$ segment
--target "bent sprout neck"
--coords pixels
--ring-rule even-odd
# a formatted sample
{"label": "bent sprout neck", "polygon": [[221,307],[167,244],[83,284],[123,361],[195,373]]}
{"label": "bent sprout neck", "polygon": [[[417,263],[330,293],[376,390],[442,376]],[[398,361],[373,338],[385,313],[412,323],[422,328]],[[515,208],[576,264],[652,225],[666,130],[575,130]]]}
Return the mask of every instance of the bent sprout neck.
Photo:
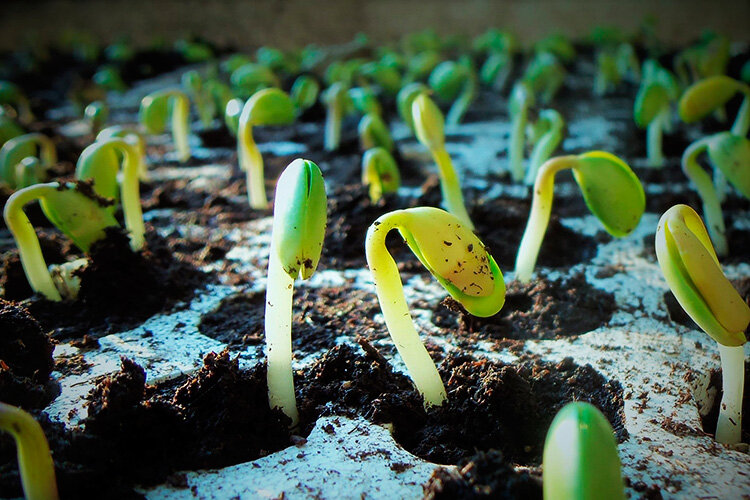
{"label": "bent sprout neck", "polygon": [[732,127],[731,132],[735,135],[746,137],[750,128],[750,85],[743,84],[740,89],[745,96],[739,109]]}

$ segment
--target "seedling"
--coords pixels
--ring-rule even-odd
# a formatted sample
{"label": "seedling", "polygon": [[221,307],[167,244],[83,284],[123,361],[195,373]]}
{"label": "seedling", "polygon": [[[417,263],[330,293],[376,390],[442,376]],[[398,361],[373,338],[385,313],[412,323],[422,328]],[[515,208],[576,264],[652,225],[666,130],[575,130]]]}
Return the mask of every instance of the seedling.
{"label": "seedling", "polygon": [[0,430],[4,430],[12,435],[15,441],[17,450],[17,458],[24,495],[27,500],[54,500],[58,499],[58,494],[53,461],[47,440],[39,423],[27,412],[19,408],[0,402]]}
{"label": "seedling", "polygon": [[537,54],[546,52],[555,56],[565,63],[571,62],[575,58],[576,54],[575,49],[569,39],[565,36],[559,33],[550,35],[536,42],[534,49]]}
{"label": "seedling", "polygon": [[497,92],[502,92],[513,70],[513,54],[505,51],[494,51],[486,59],[480,70],[479,78],[482,84],[491,88]]}
{"label": "seedling", "polygon": [[197,110],[199,118],[204,127],[210,126],[216,114],[216,108],[214,99],[204,84],[203,79],[198,71],[194,70],[190,70],[183,74],[181,80],[182,86],[189,94]]}
{"label": "seedling", "polygon": [[140,132],[135,129],[119,125],[115,125],[106,128],[100,131],[96,138],[96,141],[104,141],[108,139],[117,138],[123,139],[136,149],[139,157],[139,165],[138,170],[140,179],[145,181],[149,179],[146,160],[146,144],[144,139]]}
{"label": "seedling", "polygon": [[0,150],[0,181],[4,182],[12,189],[18,188],[20,183],[17,174],[17,168],[24,158],[29,157],[39,157],[42,168],[47,168],[57,163],[57,151],[54,143],[51,139],[44,135],[39,133],[31,133],[15,137],[7,141]]}
{"label": "seedling", "polygon": [[290,91],[290,97],[296,109],[301,113],[310,108],[316,103],[320,92],[320,84],[313,77],[306,75],[301,75],[295,79],[295,80]]}
{"label": "seedling", "polygon": [[445,148],[444,121],[441,111],[425,92],[415,98],[412,104],[412,115],[415,128],[415,133],[420,143],[429,149],[438,167],[442,198],[449,212],[456,216],[464,225],[473,230],[474,226],[465,207],[459,179],[453,166],[450,156]]}
{"label": "seedling", "polygon": [[505,285],[501,271],[483,244],[470,228],[453,215],[439,209],[430,207],[419,207],[394,211],[379,217],[368,229],[365,243],[368,266],[375,282],[376,290],[387,328],[400,354],[417,389],[424,398],[425,407],[442,404],[447,398],[444,386],[436,368],[415,329],[404,295],[403,287],[396,264],[385,245],[386,237],[391,230],[397,229],[415,255],[452,297],[463,305],[468,312],[476,316],[487,317],[495,314],[503,307],[505,296]]}
{"label": "seedling", "polygon": [[238,155],[241,169],[246,172],[248,196],[250,205],[253,209],[266,209],[268,205],[265,189],[265,183],[263,167],[263,158],[252,136],[252,126],[284,125],[292,123],[295,118],[295,111],[294,106],[288,94],[277,88],[270,88],[258,91],[245,104],[240,115],[238,127]]}
{"label": "seedling", "polygon": [[721,200],[716,188],[709,175],[697,161],[701,153],[706,152],[715,170],[721,171],[721,179],[728,179],[745,197],[750,198],[750,142],[747,138],[735,135],[730,132],[722,132],[699,140],[690,145],[685,151],[682,158],[682,169],[695,186],[703,203],[703,212],[711,239],[718,255],[725,257],[728,253],[728,244],[725,232],[725,226],[721,209]]}
{"label": "seedling", "polygon": [[9,140],[13,138],[24,134],[24,130],[11,118],[3,113],[1,108],[0,110],[0,147],[6,143]]}
{"label": "seedling", "polygon": [[[141,250],[145,242],[145,232],[140,197],[139,182],[138,178],[141,158],[136,148],[123,138],[112,138],[93,143],[82,152],[76,166],[76,178],[83,180],[92,180],[95,192],[104,198],[118,200],[118,172],[122,169],[122,177],[119,187],[119,191],[126,227],[130,234],[130,246],[135,251]],[[114,205],[108,210],[114,214]]]}
{"label": "seedling", "polygon": [[625,499],[624,485],[614,432],[606,417],[593,405],[583,402],[572,402],[565,405],[554,418],[546,436],[543,454],[543,495],[545,500],[572,500]]}
{"label": "seedling", "polygon": [[38,239],[31,223],[22,208],[29,202],[38,200],[47,218],[82,250],[86,253],[94,242],[105,237],[105,228],[119,225],[111,212],[105,209],[103,200],[96,199],[84,193],[74,184],[53,182],[34,185],[21,189],[12,194],[7,201],[3,213],[6,224],[14,238],[18,247],[20,259],[29,284],[34,291],[53,301],[61,301],[62,297],[55,285],[43,257]]}
{"label": "seedling", "polygon": [[108,91],[123,92],[129,87],[127,85],[123,80],[118,70],[114,66],[106,65],[98,69],[96,73],[92,76],[92,80],[95,84]]}
{"label": "seedling", "polygon": [[414,123],[412,115],[412,104],[415,98],[420,94],[424,92],[428,92],[429,88],[425,85],[418,82],[405,85],[399,92],[397,96],[397,106],[400,117],[413,132],[414,128]]}
{"label": "seedling", "polygon": [[657,228],[655,246],[659,265],[672,292],[680,304],[697,325],[717,342],[721,359],[723,394],[720,407],[715,440],[727,444],[739,443],[741,438],[742,403],[744,386],[744,355],[743,346],[747,340],[745,332],[750,322],[750,309],[723,273],[703,222],[693,209],[685,205],[675,205],[661,217]]}
{"label": "seedling", "polygon": [[662,148],[662,134],[670,119],[670,98],[667,88],[658,81],[649,81],[645,78],[635,99],[634,110],[635,123],[642,128],[647,128],[647,153],[649,164],[656,167],[662,167],[665,161]]}
{"label": "seedling", "polygon": [[405,85],[413,82],[420,81],[426,78],[441,61],[441,57],[438,51],[430,50],[425,50],[410,57],[407,64],[406,74],[404,76],[403,82]]}
{"label": "seedling", "polygon": [[679,114],[683,121],[690,123],[697,121],[725,105],[737,92],[741,93],[745,96],[731,129],[732,133],[742,137],[747,136],[750,125],[750,85],[723,75],[706,78],[696,83],[686,90],[679,101]]}
{"label": "seedling", "polygon": [[514,87],[510,97],[509,108],[512,122],[508,153],[509,167],[512,178],[515,182],[519,182],[523,181],[524,177],[523,156],[524,157],[526,127],[529,107],[533,105],[534,101],[534,96],[528,85],[522,82],[518,82]]}
{"label": "seedling", "polygon": [[378,115],[382,115],[382,108],[374,92],[368,87],[355,87],[348,90],[348,98],[347,102],[360,114],[365,115],[370,113]]}
{"label": "seedling", "polygon": [[225,125],[232,135],[237,136],[239,125],[239,119],[245,103],[242,99],[236,98],[232,98],[226,104],[224,118]]}
{"label": "seedling", "polygon": [[184,60],[189,63],[196,63],[208,61],[214,56],[213,51],[209,46],[202,42],[183,40],[178,40],[174,45],[175,50],[180,53]]}
{"label": "seedling", "polygon": [[34,184],[45,182],[48,180],[48,175],[46,166],[36,157],[26,157],[16,165],[15,171],[15,175],[17,182],[17,188],[19,189],[30,186]]}
{"label": "seedling", "polygon": [[16,115],[21,123],[28,124],[34,121],[34,117],[27,97],[17,85],[8,81],[0,81],[0,107],[5,106],[9,106],[14,110]]}
{"label": "seedling", "polygon": [[322,99],[327,108],[325,130],[324,147],[326,151],[334,151],[339,148],[341,137],[341,131],[342,121],[346,110],[350,104],[347,88],[343,83],[336,82],[323,92]]}
{"label": "seedling", "polygon": [[84,113],[84,118],[89,124],[92,135],[96,135],[103,128],[109,117],[109,108],[105,102],[101,101],[94,101],[86,106]]}
{"label": "seedling", "polygon": [[389,151],[393,151],[394,143],[387,126],[383,120],[378,114],[372,113],[368,113],[361,118],[358,127],[358,131],[360,140],[360,144],[363,150],[366,150],[377,147],[381,147]]}
{"label": "seedling", "polygon": [[540,167],[534,186],[534,192],[529,219],[521,241],[516,261],[515,278],[524,284],[530,280],[549,220],[554,192],[554,177],[557,172],[564,169],[572,169],[576,181],[581,189],[587,207],[599,220],[610,235],[617,237],[624,237],[635,229],[645,209],[645,196],[643,188],[637,177],[626,163],[612,154],[600,151],[595,151],[578,155],[562,156],[550,159]]}
{"label": "seedling", "polygon": [[359,74],[371,80],[376,84],[387,94],[392,95],[396,95],[400,89],[402,81],[400,72],[393,67],[377,62],[371,62],[362,65],[359,69]]}
{"label": "seedling", "polygon": [[527,84],[534,94],[539,96],[540,102],[545,105],[549,104],[555,96],[562,85],[566,72],[563,66],[554,55],[548,52],[539,52],[528,65],[524,73],[522,81]]}
{"label": "seedling", "polygon": [[273,226],[271,239],[266,296],[265,325],[268,364],[267,377],[270,408],[279,408],[292,420],[291,427],[296,427],[299,421],[293,382],[291,329],[293,289],[296,278],[307,279],[314,273],[319,260],[325,235],[327,201],[323,177],[317,165],[309,160],[297,159],[290,164],[279,177],[275,193]]}
{"label": "seedling", "polygon": [[616,55],[613,50],[602,50],[597,55],[597,66],[594,84],[594,93],[599,96],[603,96],[610,90],[618,86],[622,80],[622,75],[618,66]]}
{"label": "seedling", "polygon": [[371,202],[375,204],[381,199],[383,194],[397,191],[400,185],[400,175],[398,167],[391,154],[385,149],[381,147],[375,147],[366,151],[362,160],[362,184],[369,187],[369,194]]}
{"label": "seedling", "polygon": [[548,160],[551,155],[560,144],[562,140],[565,123],[563,118],[555,109],[547,109],[540,112],[539,119],[534,126],[534,140],[535,144],[530,159],[525,180],[526,184],[533,184],[540,166]]}
{"label": "seedling", "polygon": [[446,117],[446,122],[450,125],[458,124],[476,95],[476,76],[469,60],[465,59],[459,62],[449,61],[442,62],[434,68],[429,78],[428,83],[440,100],[453,103]]}
{"label": "seedling", "polygon": [[185,93],[179,90],[160,90],[152,93],[143,98],[140,105],[139,118],[140,122],[146,129],[148,133],[155,134],[161,133],[165,130],[167,118],[171,110],[171,124],[173,140],[179,161],[184,163],[190,158],[191,154],[189,143],[189,101]]}

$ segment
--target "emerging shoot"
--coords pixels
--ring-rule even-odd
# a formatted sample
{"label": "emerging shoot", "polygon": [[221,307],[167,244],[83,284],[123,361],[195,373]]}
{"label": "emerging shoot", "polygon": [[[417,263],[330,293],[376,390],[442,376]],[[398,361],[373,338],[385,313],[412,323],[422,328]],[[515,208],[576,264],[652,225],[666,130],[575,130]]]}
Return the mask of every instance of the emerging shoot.
{"label": "emerging shoot", "polygon": [[86,106],[84,110],[84,118],[89,124],[92,135],[97,135],[109,119],[109,108],[105,102],[101,101],[94,101]]}
{"label": "emerging shoot", "polygon": [[457,217],[464,225],[473,230],[474,226],[465,207],[459,179],[454,169],[449,155],[445,147],[444,122],[443,115],[435,103],[430,99],[425,92],[414,98],[412,105],[412,114],[417,138],[419,142],[429,149],[438,167],[442,197],[448,211]]}
{"label": "emerging shoot", "polygon": [[419,207],[394,211],[379,217],[368,229],[365,243],[368,266],[375,282],[376,290],[387,328],[399,352],[418,391],[424,396],[424,406],[441,405],[447,398],[444,386],[435,366],[415,329],[404,295],[403,287],[396,265],[385,244],[387,234],[393,229],[397,229],[411,250],[445,289],[473,315],[483,317],[493,316],[502,308],[505,298],[505,285],[501,271],[478,237],[455,216],[439,209],[430,207]]}
{"label": "emerging shoot", "polygon": [[266,209],[268,205],[265,189],[265,184],[263,158],[252,136],[252,126],[284,125],[292,123],[295,118],[295,111],[294,106],[288,94],[277,88],[269,88],[258,91],[244,105],[239,118],[237,139],[240,168],[246,172],[248,196],[250,206],[254,209]]}
{"label": "emerging shoot", "polygon": [[670,99],[668,89],[658,81],[648,81],[644,79],[635,100],[634,109],[635,122],[639,128],[647,128],[647,154],[650,166],[662,167],[665,162],[662,147],[662,137],[663,131],[668,125],[670,117]]}
{"label": "emerging shoot", "polygon": [[269,261],[266,297],[265,326],[268,362],[267,379],[269,394],[269,404],[271,408],[280,408],[292,421],[291,427],[295,427],[299,420],[293,382],[291,329],[293,288],[296,278],[307,279],[314,273],[320,257],[325,233],[327,201],[323,177],[316,164],[307,160],[297,159],[288,166],[278,179],[274,204],[274,216]]}
{"label": "emerging shoot", "polygon": [[369,196],[372,203],[375,204],[382,198],[383,194],[388,193],[396,192],[400,185],[400,175],[397,164],[389,152],[385,149],[381,147],[375,147],[365,152],[362,161],[362,184],[369,187]]}
{"label": "emerging shoot", "polygon": [[5,182],[12,190],[21,187],[17,173],[19,164],[27,157],[38,157],[43,168],[49,167],[57,163],[57,152],[56,147],[53,141],[45,135],[38,133],[31,133],[15,137],[7,141],[0,149],[0,181]]}
{"label": "emerging shoot", "polygon": [[140,179],[144,181],[149,179],[146,160],[146,144],[142,134],[135,129],[119,125],[115,125],[106,128],[99,132],[95,141],[106,141],[107,139],[118,138],[124,139],[125,141],[136,149],[139,157],[139,166],[138,170]]}
{"label": "emerging shoot", "polygon": [[670,289],[682,307],[699,326],[717,342],[722,364],[723,393],[716,433],[716,440],[722,443],[731,444],[739,443],[741,436],[742,402],[744,386],[744,355],[743,346],[747,340],[745,332],[750,322],[750,309],[723,273],[704,225],[693,209],[685,205],[676,205],[668,210],[661,218],[657,228],[655,246],[659,264]]}
{"label": "emerging shoot", "polygon": [[141,103],[139,115],[140,122],[146,129],[148,133],[155,134],[161,133],[165,130],[167,119],[171,109],[171,124],[173,140],[179,161],[184,163],[190,158],[191,154],[189,143],[189,101],[185,93],[179,90],[164,90],[154,92],[144,97]]}
{"label": "emerging shoot", "polygon": [[534,99],[534,95],[525,83],[519,82],[513,88],[510,98],[509,106],[512,122],[508,156],[509,162],[509,166],[512,178],[516,182],[522,182],[524,178],[524,169],[523,164],[525,136],[529,107],[533,105]]}
{"label": "emerging shoot", "polygon": [[543,454],[543,494],[545,500],[572,500],[625,499],[624,484],[622,477],[620,461],[613,429],[603,414],[593,405],[583,402],[572,402],[565,405],[554,418],[546,436]]}
{"label": "emerging shoot", "polygon": [[313,77],[306,75],[301,75],[295,79],[290,91],[290,97],[296,109],[301,113],[312,107],[317,101],[320,90],[320,85]]}
{"label": "emerging shoot", "polygon": [[339,148],[341,137],[341,131],[342,121],[346,110],[349,104],[349,98],[346,85],[336,82],[323,92],[322,99],[326,105],[327,109],[325,128],[324,146],[326,151],[334,151]]}
{"label": "emerging shoot", "polygon": [[378,114],[372,113],[368,113],[361,118],[358,127],[358,132],[362,149],[366,150],[377,147],[383,148],[389,151],[393,151],[394,147],[394,142],[389,131],[387,126],[383,120]]}
{"label": "emerging shoot", "polygon": [[563,117],[554,109],[547,109],[540,112],[538,120],[534,126],[534,140],[535,144],[530,159],[525,180],[526,184],[532,184],[536,178],[539,167],[548,160],[551,155],[562,141],[565,124]]}
{"label": "emerging shoot", "polygon": [[521,241],[516,261],[515,278],[522,283],[528,282],[533,272],[550,216],[554,192],[554,177],[557,172],[564,169],[572,169],[576,181],[581,189],[587,207],[600,221],[608,233],[616,237],[626,236],[636,228],[645,209],[645,196],[643,188],[637,177],[626,163],[612,154],[600,151],[594,151],[579,155],[561,156],[549,160],[540,167],[534,186],[534,192],[529,219]]}
{"label": "emerging shoot", "polygon": [[29,500],[54,500],[58,499],[58,494],[53,461],[47,440],[39,423],[27,412],[19,408],[0,402],[0,429],[12,434],[17,448],[17,456],[21,480],[25,498]]}
{"label": "emerging shoot", "polygon": [[744,94],[744,98],[731,129],[732,133],[739,136],[747,136],[750,125],[750,85],[733,79],[727,76],[721,75],[703,79],[686,90],[679,101],[679,114],[683,121],[690,123],[700,120],[709,114],[721,108],[738,92]]}

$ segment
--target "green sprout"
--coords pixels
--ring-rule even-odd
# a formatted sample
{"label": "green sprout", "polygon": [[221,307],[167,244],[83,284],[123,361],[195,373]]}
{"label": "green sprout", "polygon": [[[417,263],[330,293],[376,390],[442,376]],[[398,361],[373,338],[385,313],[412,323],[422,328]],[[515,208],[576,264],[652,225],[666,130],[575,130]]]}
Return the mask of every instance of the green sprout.
{"label": "green sprout", "polygon": [[19,189],[39,183],[45,182],[48,178],[48,173],[47,168],[37,157],[26,157],[21,162],[16,165],[16,172],[17,188]]}
{"label": "green sprout", "polygon": [[97,70],[92,77],[92,81],[97,85],[105,90],[119,92],[124,92],[128,87],[126,83],[123,80],[118,70],[114,66],[108,65],[104,65]]}
{"label": "green sprout", "polygon": [[414,100],[419,94],[430,91],[428,87],[422,83],[416,82],[404,86],[397,95],[397,108],[401,118],[412,131],[414,130],[414,123],[412,115],[412,104]]}
{"label": "green sprout", "polygon": [[16,442],[18,463],[24,495],[27,500],[56,500],[58,495],[54,464],[47,440],[39,423],[28,413],[20,408],[0,402],[0,429],[10,433]]}
{"label": "green sprout", "polygon": [[572,402],[565,405],[554,418],[546,436],[543,454],[543,495],[545,500],[572,500],[625,499],[624,484],[614,431],[604,415],[594,406],[585,402]]}
{"label": "green sprout", "polygon": [[412,115],[415,128],[415,133],[420,143],[429,149],[437,165],[439,174],[442,198],[449,212],[456,216],[464,225],[473,231],[474,227],[465,206],[459,179],[453,166],[450,156],[445,148],[444,120],[441,111],[425,92],[414,98],[412,105]]}
{"label": "green sprout", "polygon": [[524,170],[523,163],[525,134],[529,107],[534,104],[534,95],[529,86],[523,82],[518,82],[514,87],[509,100],[509,109],[512,122],[508,153],[509,167],[512,178],[515,182],[521,182],[524,178]]}
{"label": "green sprout", "polygon": [[513,54],[506,51],[493,51],[486,59],[480,70],[479,79],[484,85],[490,87],[496,92],[500,92],[504,89],[513,70]]}
{"label": "green sprout", "polygon": [[240,168],[246,172],[248,196],[250,206],[255,209],[266,209],[268,205],[265,189],[265,183],[263,167],[263,158],[252,136],[252,126],[284,125],[292,123],[295,118],[295,112],[294,105],[288,94],[277,88],[268,88],[256,92],[244,105],[239,118],[237,138],[238,142],[238,153]]}
{"label": "green sprout", "polygon": [[323,177],[317,165],[309,160],[297,159],[288,166],[278,179],[274,204],[274,215],[269,258],[266,296],[265,327],[268,361],[267,378],[270,408],[279,408],[292,420],[291,427],[296,427],[299,420],[293,383],[291,331],[293,290],[296,278],[307,279],[314,273],[319,260],[325,235],[327,201]]}
{"label": "green sprout", "polygon": [[41,166],[45,168],[50,167],[57,162],[57,152],[56,147],[53,141],[45,135],[38,133],[32,133],[17,136],[5,142],[0,150],[0,181],[4,182],[12,189],[23,187],[19,181],[17,174],[17,166],[27,157],[38,157],[41,161]]}
{"label": "green sprout", "polygon": [[33,185],[19,190],[10,196],[6,203],[3,214],[7,226],[14,238],[18,247],[21,263],[31,288],[49,300],[60,301],[62,297],[53,280],[42,254],[40,244],[33,227],[22,209],[27,203],[38,200],[46,217],[82,250],[86,253],[94,242],[103,238],[107,227],[117,227],[117,221],[111,213],[103,207],[102,200],[95,199],[84,193],[75,185],[70,183],[62,184],[54,182]]}
{"label": "green sprout", "polygon": [[383,194],[388,193],[396,192],[400,185],[400,174],[397,164],[388,150],[381,147],[375,147],[366,151],[362,159],[362,184],[369,187],[369,196],[372,203],[375,204],[382,198]]}
{"label": "green sprout", "polygon": [[298,72],[299,68],[299,63],[294,57],[289,56],[279,49],[263,46],[256,51],[256,59],[260,64],[264,65],[272,70],[288,74],[293,74]]}
{"label": "green sprout", "polygon": [[577,155],[561,156],[550,159],[540,167],[534,184],[532,205],[528,222],[521,241],[516,261],[515,279],[525,284],[530,280],[548,224],[551,211],[554,192],[554,176],[559,170],[572,169],[574,177],[582,192],[587,207],[599,220],[610,235],[617,237],[626,236],[636,228],[645,209],[645,196],[643,188],[637,177],[626,163],[612,154],[600,151],[595,151]]}
{"label": "green sprout", "polygon": [[552,154],[562,141],[565,124],[564,120],[560,113],[553,109],[545,109],[540,112],[538,119],[534,126],[534,147],[530,159],[525,180],[526,184],[532,184],[535,180],[540,166],[549,159]]}
{"label": "green sprout", "polygon": [[0,107],[0,147],[6,143],[9,140],[13,138],[25,134],[24,130],[10,117],[5,114]]}
{"label": "green sprout", "polygon": [[[139,173],[141,158],[136,147],[124,139],[120,138],[112,138],[101,141],[97,141],[89,146],[81,153],[76,166],[76,178],[82,180],[92,180],[95,192],[101,197],[114,200],[118,200],[118,173],[122,170],[122,178],[119,184],[119,191],[126,227],[130,234],[130,246],[135,251],[141,250],[145,243],[145,230],[141,205],[139,183]],[[110,213],[114,213],[114,206],[109,209]]]}
{"label": "green sprout", "polygon": [[184,40],[177,40],[174,45],[175,50],[183,57],[186,62],[191,63],[198,63],[207,61],[214,57],[213,50],[206,44],[201,42]]}
{"label": "green sprout", "polygon": [[575,49],[569,39],[569,38],[561,34],[557,33],[548,36],[540,40],[535,43],[534,49],[537,54],[546,52],[558,58],[562,61],[566,63],[572,62],[576,55]]}
{"label": "green sprout", "polygon": [[105,59],[109,61],[124,63],[134,58],[135,52],[130,43],[127,39],[122,39],[105,47],[104,52]]}
{"label": "green sprout", "polygon": [[394,142],[388,129],[388,127],[380,116],[374,113],[368,113],[361,118],[358,127],[358,132],[362,149],[366,150],[377,147],[381,147],[389,151],[393,151],[394,147]]}
{"label": "green sprout", "polygon": [[410,57],[407,64],[406,72],[403,79],[403,83],[407,84],[425,79],[434,69],[442,61],[439,52],[432,50],[425,50]]}
{"label": "green sprout", "polygon": [[183,74],[181,80],[182,86],[189,94],[193,103],[195,104],[199,118],[204,127],[210,126],[216,114],[216,105],[213,97],[207,88],[200,74],[197,70],[190,70]]}
{"label": "green sprout", "polygon": [[637,82],[641,77],[640,66],[636,52],[632,44],[623,42],[618,46],[616,54],[616,62],[618,70],[621,76],[629,75],[633,82]]}
{"label": "green sprout", "polygon": [[540,102],[545,105],[549,104],[558,92],[564,81],[566,73],[565,69],[555,56],[548,52],[540,52],[531,60],[526,69],[523,76],[522,81],[528,85],[535,95],[539,95]]}
{"label": "green sprout", "polygon": [[721,209],[721,200],[709,174],[703,169],[698,160],[699,154],[706,152],[715,170],[721,171],[721,179],[728,179],[745,197],[750,198],[750,171],[747,167],[750,163],[750,142],[747,138],[735,135],[730,132],[722,132],[699,140],[691,144],[685,151],[682,158],[682,169],[695,186],[703,204],[703,212],[711,239],[718,255],[725,257],[728,253],[728,245],[725,233],[725,226]]}
{"label": "green sprout", "polygon": [[393,211],[380,217],[369,227],[365,241],[367,263],[374,280],[377,294],[387,328],[400,355],[417,389],[424,398],[424,406],[441,405],[447,398],[445,389],[437,370],[415,328],[404,295],[403,287],[396,264],[386,247],[386,236],[392,229],[397,229],[411,250],[451,296],[463,305],[470,314],[482,317],[492,316],[502,308],[505,298],[505,284],[501,271],[483,244],[471,229],[455,216],[437,208],[427,207],[418,207],[409,209]]}
{"label": "green sprout", "polygon": [[139,112],[139,120],[149,134],[160,134],[166,129],[166,121],[171,109],[171,125],[173,140],[179,161],[184,163],[190,158],[191,154],[189,143],[189,101],[187,95],[179,90],[173,89],[153,92],[142,99]]}
{"label": "green sprout", "polygon": [[656,167],[662,167],[665,162],[662,147],[662,137],[664,128],[668,126],[670,118],[670,97],[667,88],[658,81],[647,81],[645,78],[634,101],[634,116],[636,124],[641,128],[647,128],[647,153],[649,164]]}
{"label": "green sprout", "polygon": [[622,80],[622,76],[616,55],[613,50],[602,50],[597,55],[597,66],[594,84],[594,93],[599,96],[603,96],[611,89],[618,86]]}
{"label": "green sprout", "polygon": [[84,118],[89,124],[92,134],[95,135],[101,130],[109,118],[109,107],[104,101],[94,101],[86,106],[84,113]]}
{"label": "green sprout", "polygon": [[459,123],[476,95],[476,76],[469,60],[464,58],[461,62],[445,61],[436,66],[431,73],[428,80],[429,86],[435,91],[435,95],[441,100],[447,102],[454,101],[446,117],[446,124],[455,125]]}
{"label": "green sprout", "polygon": [[233,98],[226,103],[224,117],[225,125],[232,135],[237,136],[239,125],[239,119],[245,103],[241,98]]}
{"label": "green sprout", "polygon": [[375,93],[370,87],[355,87],[348,90],[348,101],[357,112],[363,115],[370,113],[378,115],[382,115],[382,108]]}
{"label": "green sprout", "polygon": [[342,121],[345,113],[350,104],[350,100],[346,85],[336,82],[322,93],[322,100],[326,104],[327,110],[325,128],[324,147],[326,151],[334,151],[338,149],[340,145]]}
{"label": "green sprout", "polygon": [[744,353],[743,346],[747,340],[745,332],[750,322],[750,309],[723,273],[707,232],[698,214],[691,208],[685,205],[676,205],[669,209],[661,218],[657,227],[655,245],[658,262],[669,287],[679,303],[696,324],[717,342],[721,359],[723,392],[715,439],[721,443],[732,444],[740,443],[742,424],[742,404],[744,385]]}
{"label": "green sprout", "polygon": [[5,106],[10,106],[13,110],[21,123],[28,124],[34,121],[34,117],[28,99],[21,89],[15,84],[8,81],[0,80],[0,107]]}
{"label": "green sprout", "polygon": [[381,88],[384,93],[391,95],[396,95],[401,87],[402,79],[399,70],[393,67],[376,61],[364,64],[359,69],[359,74],[369,79]]}
{"label": "green sprout", "polygon": [[308,75],[301,75],[295,79],[290,91],[290,96],[295,107],[298,111],[300,113],[312,107],[317,101],[320,90],[320,85],[316,79]]}
{"label": "green sprout", "polygon": [[732,133],[739,136],[746,136],[750,127],[750,85],[723,75],[706,78],[694,84],[684,92],[679,102],[679,112],[681,119],[687,123],[696,122],[723,106],[738,92],[745,96],[731,129]]}
{"label": "green sprout", "polygon": [[139,178],[144,181],[149,179],[146,160],[146,144],[142,134],[135,129],[119,125],[115,125],[106,128],[100,131],[96,138],[96,141],[104,141],[108,139],[117,138],[123,139],[136,149],[139,157],[139,166],[138,168]]}

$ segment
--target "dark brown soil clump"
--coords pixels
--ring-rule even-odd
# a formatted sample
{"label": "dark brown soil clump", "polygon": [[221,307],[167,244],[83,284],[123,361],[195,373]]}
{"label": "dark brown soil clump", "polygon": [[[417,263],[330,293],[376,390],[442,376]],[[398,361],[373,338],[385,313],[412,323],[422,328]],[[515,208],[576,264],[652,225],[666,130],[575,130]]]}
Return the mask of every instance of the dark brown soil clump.
{"label": "dark brown soil clump", "polygon": [[48,404],[59,391],[55,383],[50,377],[54,364],[52,355],[54,347],[49,337],[26,309],[16,304],[0,299],[0,362],[0,402],[21,407],[27,410],[41,408]]}
{"label": "dark brown soil clump", "polygon": [[513,280],[507,284],[506,301],[500,312],[490,318],[478,318],[467,313],[460,303],[448,297],[434,310],[433,323],[451,331],[457,331],[459,336],[471,339],[496,340],[504,339],[527,340],[552,339],[566,337],[585,333],[607,324],[616,308],[616,304],[613,295],[593,287],[587,283],[582,273],[572,277],[551,281],[541,277],[525,285]]}

